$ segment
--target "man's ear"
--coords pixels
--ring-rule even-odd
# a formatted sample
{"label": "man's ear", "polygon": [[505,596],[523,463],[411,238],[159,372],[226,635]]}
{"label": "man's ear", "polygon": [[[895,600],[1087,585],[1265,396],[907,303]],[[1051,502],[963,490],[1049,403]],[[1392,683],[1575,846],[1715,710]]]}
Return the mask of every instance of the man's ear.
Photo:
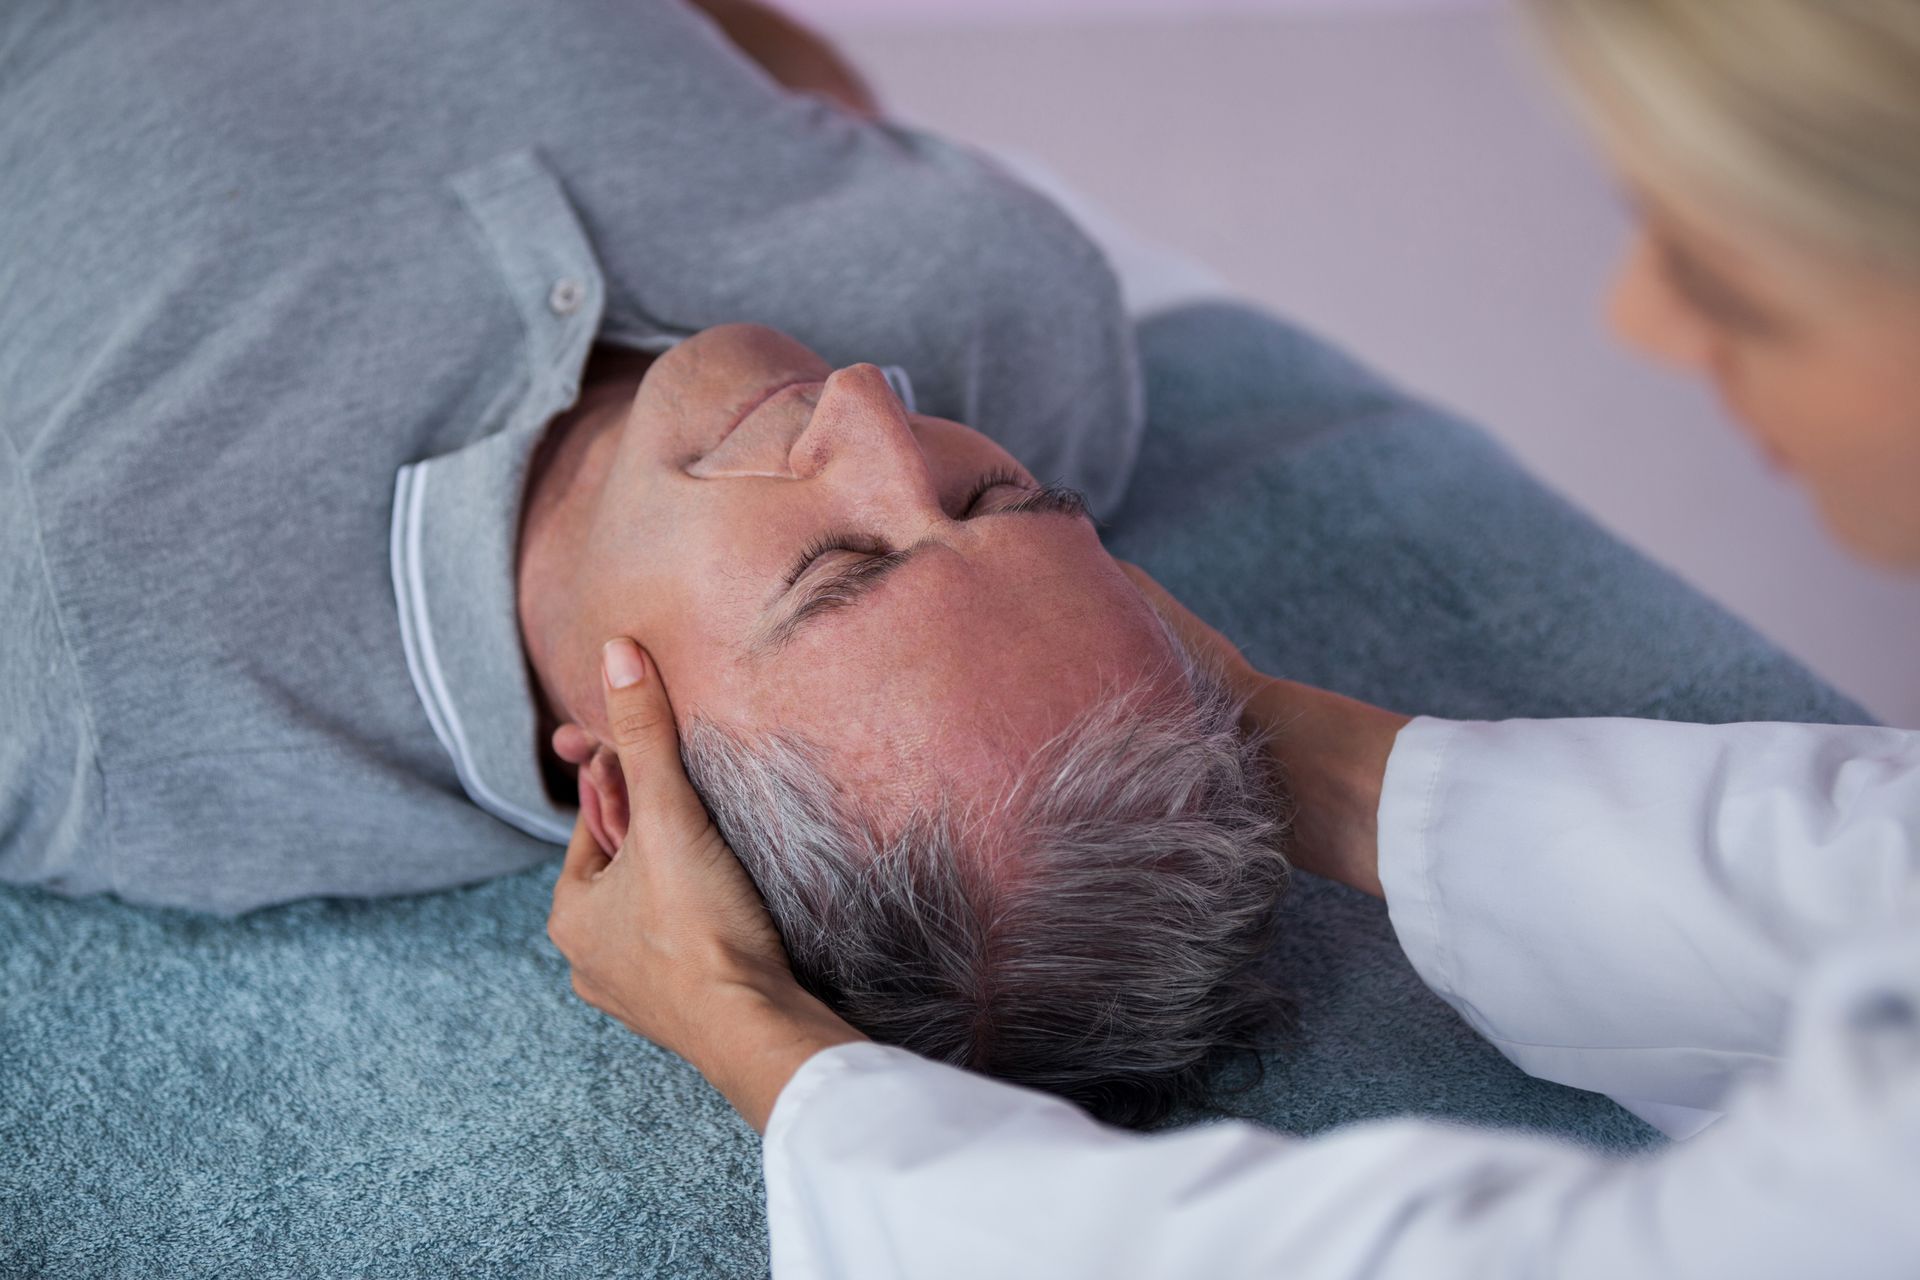
{"label": "man's ear", "polygon": [[611,747],[596,744],[590,758],[577,769],[582,820],[608,857],[613,857],[624,842],[630,820],[627,784],[617,755]]}
{"label": "man's ear", "polygon": [[578,766],[586,764],[591,758],[599,743],[585,727],[573,722],[560,724],[551,737],[551,746],[557,756],[568,765]]}
{"label": "man's ear", "polygon": [[[611,858],[624,838],[624,820],[617,837],[608,819],[616,813],[624,813],[624,780],[617,775],[611,784],[604,775],[604,767],[593,763],[603,749],[588,729],[569,721],[558,726],[551,738],[551,748],[563,762],[575,768],[581,820],[607,856]],[[616,783],[620,796],[613,795]]]}

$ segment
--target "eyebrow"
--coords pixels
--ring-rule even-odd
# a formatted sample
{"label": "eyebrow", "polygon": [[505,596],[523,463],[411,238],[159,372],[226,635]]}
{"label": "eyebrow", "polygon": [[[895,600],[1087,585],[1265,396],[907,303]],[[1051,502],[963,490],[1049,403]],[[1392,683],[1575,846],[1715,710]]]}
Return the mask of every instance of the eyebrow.
{"label": "eyebrow", "polygon": [[[752,642],[749,649],[755,656],[766,656],[779,651],[810,623],[829,613],[857,604],[874,593],[886,580],[926,548],[943,544],[930,536],[900,550],[871,556],[832,572],[806,588],[802,600]],[[1047,485],[1003,506],[967,518],[980,519],[1027,514],[1065,516],[1093,521],[1085,496],[1065,486]]]}

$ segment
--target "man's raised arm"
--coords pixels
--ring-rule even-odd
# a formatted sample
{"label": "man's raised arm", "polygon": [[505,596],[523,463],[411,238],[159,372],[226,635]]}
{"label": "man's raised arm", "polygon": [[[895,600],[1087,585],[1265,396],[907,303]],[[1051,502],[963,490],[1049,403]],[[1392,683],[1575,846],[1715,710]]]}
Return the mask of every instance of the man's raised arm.
{"label": "man's raised arm", "polygon": [[779,83],[795,91],[817,93],[864,117],[878,118],[880,106],[863,77],[825,37],[759,0],[688,0],[712,18],[729,39]]}

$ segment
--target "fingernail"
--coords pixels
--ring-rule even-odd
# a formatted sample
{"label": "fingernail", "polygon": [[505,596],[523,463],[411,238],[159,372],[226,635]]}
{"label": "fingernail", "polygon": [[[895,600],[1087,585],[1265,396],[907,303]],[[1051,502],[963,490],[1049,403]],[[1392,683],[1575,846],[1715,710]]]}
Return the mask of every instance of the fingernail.
{"label": "fingernail", "polygon": [[615,689],[625,689],[637,683],[644,678],[646,671],[645,659],[637,645],[628,638],[617,638],[607,641],[603,648],[603,669],[608,684]]}

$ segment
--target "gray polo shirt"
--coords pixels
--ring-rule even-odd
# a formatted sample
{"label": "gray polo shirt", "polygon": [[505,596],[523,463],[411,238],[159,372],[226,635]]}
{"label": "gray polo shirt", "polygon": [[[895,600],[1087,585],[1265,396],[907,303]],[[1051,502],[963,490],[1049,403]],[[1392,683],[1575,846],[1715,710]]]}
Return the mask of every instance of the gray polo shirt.
{"label": "gray polo shirt", "polygon": [[793,333],[835,364],[868,359],[908,371],[922,409],[986,429],[1036,469],[1116,503],[1136,449],[1141,415],[1131,334],[1106,263],[1053,207],[962,151],[905,129],[872,126],[773,86],[700,16],[666,0],[349,0],[323,5],[13,2],[0,15],[0,803],[0,880],[227,912],[310,895],[428,891],[511,871],[550,855],[572,821],[545,793],[513,596],[515,537],[527,459],[546,424],[571,403],[595,339],[657,349],[716,322],[755,320]]}

